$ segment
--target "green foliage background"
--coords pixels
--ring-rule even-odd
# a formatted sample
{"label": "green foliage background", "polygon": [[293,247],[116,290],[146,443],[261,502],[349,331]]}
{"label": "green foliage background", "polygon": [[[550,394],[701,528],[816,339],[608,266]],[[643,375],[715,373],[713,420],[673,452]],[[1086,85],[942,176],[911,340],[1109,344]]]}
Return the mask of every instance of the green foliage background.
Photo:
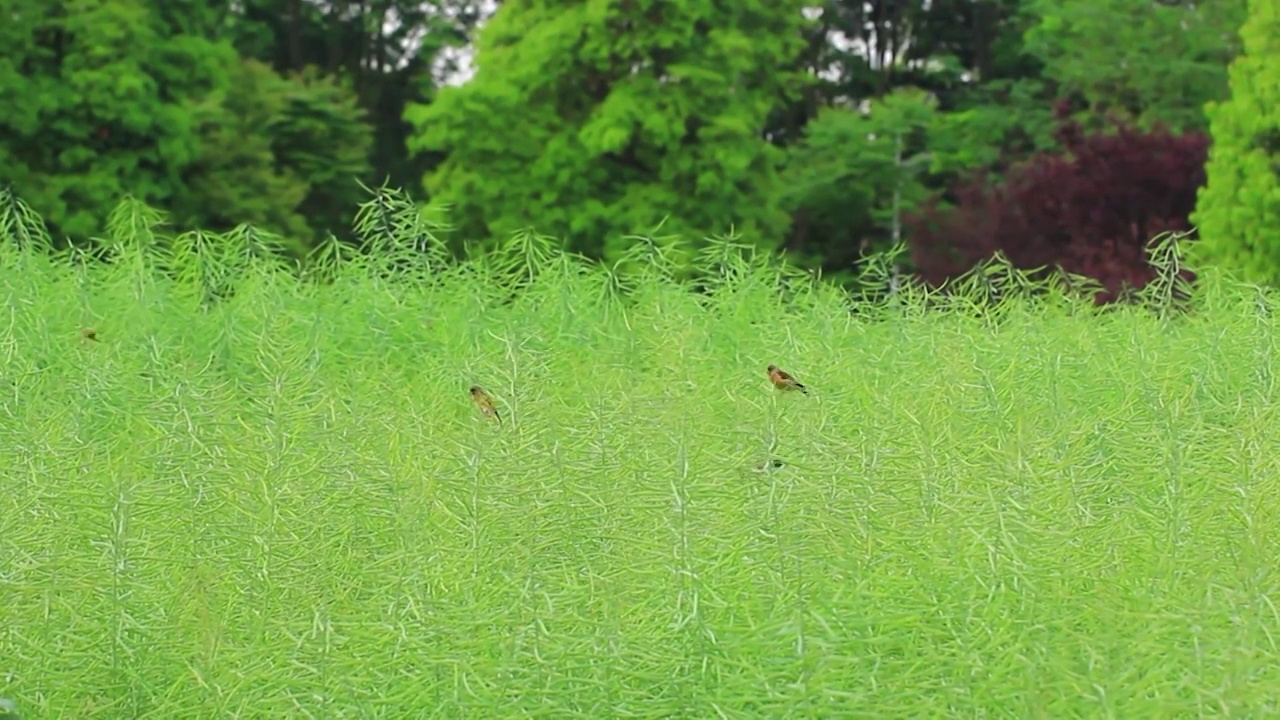
{"label": "green foliage background", "polygon": [[[616,260],[626,248],[623,237],[662,224],[667,232],[693,235],[736,229],[764,242],[785,232],[786,219],[773,192],[775,174],[783,155],[760,134],[770,112],[805,80],[787,66],[801,46],[802,2],[737,1],[731,14],[710,3],[527,2],[508,0],[478,36],[476,78],[463,86],[444,89],[429,106],[411,106],[405,116],[418,129],[408,148],[442,153],[447,157],[426,184],[433,197],[450,205],[462,237],[499,238],[528,226],[565,240],[571,248]],[[603,249],[592,245],[607,237]]]}
{"label": "green foliage background", "polygon": [[[164,211],[174,231],[228,232],[245,222],[275,235],[298,258],[335,239],[352,244],[352,212],[362,198],[361,185],[408,188],[435,216],[447,206],[453,227],[440,235],[454,254],[493,250],[514,232],[532,228],[591,258],[617,262],[639,235],[667,245],[682,237],[693,251],[707,238],[730,234],[763,250],[784,249],[795,263],[848,281],[877,253],[904,239],[903,217],[935,199],[945,208],[955,181],[981,171],[997,182],[1036,152],[1055,150],[1053,102],[1064,98],[1089,130],[1108,131],[1108,117],[1196,132],[1208,126],[1204,105],[1228,100],[1227,65],[1239,53],[1247,0],[1151,3],[1146,0],[946,0],[913,4],[833,0],[820,6],[747,0],[724,3],[593,0],[587,3],[451,0],[329,1],[265,0],[174,3],[157,0],[5,0],[0,59],[0,184],[30,202],[48,222],[56,243],[90,246],[103,235],[108,213],[126,195]],[[1204,199],[1204,216],[1231,214],[1228,189]],[[1224,136],[1218,154],[1224,164],[1251,150]],[[1264,251],[1247,256],[1222,263],[1267,266]],[[1251,103],[1244,79],[1236,103]]]}
{"label": "green foliage background", "polygon": [[1250,281],[1273,283],[1280,279],[1280,111],[1280,66],[1280,10],[1274,2],[1251,2],[1249,18],[1241,31],[1245,51],[1231,66],[1231,99],[1209,108],[1214,143],[1206,169],[1209,181],[1200,194],[1195,220],[1200,227],[1203,240],[1196,252],[1200,262],[1217,262],[1237,270]]}
{"label": "green foliage background", "polygon": [[1238,31],[1245,18],[1245,0],[1211,0],[1193,3],[1132,0],[1033,0],[1022,7],[1034,21],[1025,36],[1026,51],[1044,63],[1043,77],[1056,83],[1061,91],[1080,95],[1093,118],[1103,111],[1131,119],[1146,127],[1158,121],[1174,129],[1203,128],[1207,122],[1202,107],[1209,102],[1224,100],[1227,94],[1227,65],[1240,49]]}

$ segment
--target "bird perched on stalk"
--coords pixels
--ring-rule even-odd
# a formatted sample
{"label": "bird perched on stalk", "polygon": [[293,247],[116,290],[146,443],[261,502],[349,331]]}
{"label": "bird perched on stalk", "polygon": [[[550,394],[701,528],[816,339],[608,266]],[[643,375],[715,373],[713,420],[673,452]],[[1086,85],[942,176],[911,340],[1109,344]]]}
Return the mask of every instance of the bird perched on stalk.
{"label": "bird perched on stalk", "polygon": [[798,390],[803,394],[808,395],[807,388],[788,373],[782,370],[775,365],[771,364],[767,368],[769,379],[777,390],[786,391]]}
{"label": "bird perched on stalk", "polygon": [[469,390],[473,402],[484,416],[494,418],[500,425],[502,421],[492,398],[484,389],[477,385],[472,385]]}

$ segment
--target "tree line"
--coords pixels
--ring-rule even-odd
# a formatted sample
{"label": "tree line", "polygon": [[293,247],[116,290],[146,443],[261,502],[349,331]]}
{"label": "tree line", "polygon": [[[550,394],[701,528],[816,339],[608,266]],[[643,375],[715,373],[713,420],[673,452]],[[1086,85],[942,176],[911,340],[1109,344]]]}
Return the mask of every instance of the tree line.
{"label": "tree line", "polygon": [[0,181],[43,216],[56,237],[90,243],[113,206],[126,194],[164,211],[174,228],[224,231],[245,223],[282,236],[300,252],[334,237],[347,241],[366,186],[386,184],[408,190],[427,212],[446,209],[456,252],[481,250],[526,227],[554,236],[587,257],[618,260],[635,234],[689,242],[727,231],[831,275],[852,277],[863,257],[901,240],[910,246],[910,270],[938,283],[1000,250],[1019,267],[1053,265],[1098,279],[1112,296],[1151,277],[1142,249],[1159,231],[1200,229],[1203,256],[1230,262],[1260,280],[1280,273],[1280,191],[1267,163],[1280,167],[1275,37],[1280,37],[1278,0],[678,0],[207,0],[6,0],[0,43]]}

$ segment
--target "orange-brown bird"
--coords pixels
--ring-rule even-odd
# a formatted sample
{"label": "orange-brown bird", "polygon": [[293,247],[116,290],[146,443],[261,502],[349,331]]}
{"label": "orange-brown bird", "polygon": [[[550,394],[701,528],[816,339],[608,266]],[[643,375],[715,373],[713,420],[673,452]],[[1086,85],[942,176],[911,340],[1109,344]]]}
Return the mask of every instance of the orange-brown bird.
{"label": "orange-brown bird", "polygon": [[494,418],[501,424],[502,421],[492,398],[479,385],[474,385],[470,387],[470,392],[473,402],[480,410],[483,415]]}
{"label": "orange-brown bird", "polygon": [[86,327],[80,329],[80,334],[83,341],[87,341],[98,342],[97,330]]}
{"label": "orange-brown bird", "polygon": [[807,391],[806,387],[789,374],[776,366],[770,363],[767,368],[769,378],[774,387],[783,391],[798,390],[807,396]]}

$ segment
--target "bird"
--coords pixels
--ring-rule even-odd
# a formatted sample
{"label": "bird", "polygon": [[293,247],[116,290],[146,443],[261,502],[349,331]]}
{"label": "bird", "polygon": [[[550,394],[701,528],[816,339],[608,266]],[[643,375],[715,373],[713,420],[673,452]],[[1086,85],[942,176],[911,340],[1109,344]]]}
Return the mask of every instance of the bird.
{"label": "bird", "polygon": [[99,342],[97,332],[94,328],[85,327],[80,329],[80,335],[83,341]]}
{"label": "bird", "polygon": [[472,385],[469,390],[472,400],[483,415],[495,418],[500,425],[502,421],[491,396],[482,388],[478,385]]}
{"label": "bird", "polygon": [[774,387],[781,391],[798,390],[807,395],[807,388],[788,373],[782,370],[775,365],[770,364],[767,368],[769,378]]}

